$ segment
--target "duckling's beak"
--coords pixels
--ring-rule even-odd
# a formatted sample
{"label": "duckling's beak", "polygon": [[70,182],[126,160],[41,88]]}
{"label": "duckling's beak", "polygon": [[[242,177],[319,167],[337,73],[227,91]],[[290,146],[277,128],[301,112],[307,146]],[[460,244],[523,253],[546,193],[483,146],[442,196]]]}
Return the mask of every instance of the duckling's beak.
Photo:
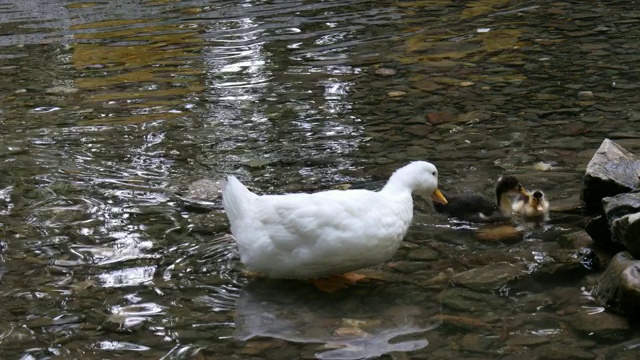
{"label": "duckling's beak", "polygon": [[532,195],[522,186],[519,187],[519,192],[526,197],[528,198]]}
{"label": "duckling's beak", "polygon": [[448,202],[442,193],[441,193],[439,189],[437,189],[432,193],[431,197],[432,201],[446,205]]}

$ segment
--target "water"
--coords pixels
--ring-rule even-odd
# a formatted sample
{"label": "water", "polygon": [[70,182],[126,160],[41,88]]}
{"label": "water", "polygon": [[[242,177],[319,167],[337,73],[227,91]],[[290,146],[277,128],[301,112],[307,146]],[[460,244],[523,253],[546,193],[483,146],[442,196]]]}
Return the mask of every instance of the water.
{"label": "water", "polygon": [[[617,338],[595,339],[566,325],[574,315],[592,311],[589,276],[526,277],[495,292],[451,294],[450,275],[492,263],[520,261],[533,273],[555,252],[553,238],[582,228],[586,217],[556,213],[545,227],[524,229],[524,240],[509,242],[480,242],[468,227],[435,216],[419,202],[414,223],[403,247],[390,263],[370,271],[375,280],[334,295],[317,294],[304,283],[264,281],[242,271],[215,189],[225,174],[235,174],[258,192],[314,191],[349,184],[378,187],[392,170],[414,159],[427,159],[438,165],[442,189],[490,192],[498,174],[513,173],[529,188],[541,188],[554,204],[575,202],[585,167],[603,138],[610,137],[633,152],[640,153],[640,84],[637,70],[640,14],[633,3],[621,1],[607,3],[494,1],[455,2],[446,0],[391,2],[351,1],[165,1],[89,2],[27,0],[0,3],[0,226],[0,298],[0,354],[7,359],[146,357],[159,359],[202,358],[433,358],[535,356],[542,347],[570,345],[593,356],[620,342]],[[188,200],[190,183],[209,178],[207,203]],[[637,336],[634,330],[624,329],[625,336]]]}

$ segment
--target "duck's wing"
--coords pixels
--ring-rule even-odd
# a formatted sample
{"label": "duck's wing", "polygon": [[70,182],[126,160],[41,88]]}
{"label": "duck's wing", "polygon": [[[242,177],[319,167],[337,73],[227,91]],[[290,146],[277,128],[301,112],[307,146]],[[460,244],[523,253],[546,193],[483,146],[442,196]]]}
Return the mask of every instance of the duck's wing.
{"label": "duck's wing", "polygon": [[365,190],[350,190],[348,191],[330,191],[312,194],[297,194],[261,196],[256,202],[255,217],[263,226],[274,246],[283,251],[293,251],[297,249],[311,249],[322,243],[329,243],[340,246],[342,241],[348,241],[354,238],[353,234],[357,234],[361,237],[366,236],[367,232],[378,228],[391,213],[387,207],[380,203],[380,197],[377,193]]}
{"label": "duck's wing", "polygon": [[521,215],[524,214],[527,203],[525,200],[518,198],[512,204],[512,211],[517,214]]}

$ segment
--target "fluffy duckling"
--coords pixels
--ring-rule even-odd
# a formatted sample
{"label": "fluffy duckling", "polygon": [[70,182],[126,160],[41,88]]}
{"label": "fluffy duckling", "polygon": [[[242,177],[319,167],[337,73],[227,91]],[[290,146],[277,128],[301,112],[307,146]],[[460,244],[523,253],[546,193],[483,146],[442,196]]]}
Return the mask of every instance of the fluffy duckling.
{"label": "fluffy duckling", "polygon": [[495,202],[489,198],[480,194],[463,194],[445,195],[448,202],[447,204],[434,203],[434,207],[436,211],[463,220],[477,222],[487,222],[504,221],[511,217],[512,213],[512,203],[511,198],[516,195],[529,196],[529,194],[521,184],[518,179],[513,176],[501,176],[497,182],[495,190]]}
{"label": "fluffy duckling", "polygon": [[412,221],[413,213],[412,193],[443,202],[447,202],[438,189],[438,171],[433,164],[423,161],[415,161],[395,171],[381,191],[357,190],[333,190],[314,193],[301,193],[277,195],[258,195],[251,192],[233,176],[228,177],[222,189],[222,203],[231,225],[231,230],[238,246],[241,260],[249,269],[273,278],[294,278],[301,279],[318,278],[335,275],[382,263],[392,257],[400,245]]}
{"label": "fluffy duckling", "polygon": [[549,208],[549,202],[546,200],[542,191],[537,190],[532,193],[531,196],[524,195],[517,199],[513,204],[513,212],[526,218],[531,219],[540,218],[544,218],[548,216]]}

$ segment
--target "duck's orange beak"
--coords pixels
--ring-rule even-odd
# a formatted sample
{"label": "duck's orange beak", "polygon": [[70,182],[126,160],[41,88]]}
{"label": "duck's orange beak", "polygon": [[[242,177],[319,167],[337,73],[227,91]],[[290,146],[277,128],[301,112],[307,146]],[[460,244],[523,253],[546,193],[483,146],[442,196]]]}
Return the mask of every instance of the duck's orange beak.
{"label": "duck's orange beak", "polygon": [[528,198],[529,197],[532,195],[522,186],[521,185],[519,190],[521,194]]}
{"label": "duck's orange beak", "polygon": [[440,190],[437,189],[432,193],[431,197],[432,201],[440,203],[446,205],[448,202],[444,196],[440,191]]}

